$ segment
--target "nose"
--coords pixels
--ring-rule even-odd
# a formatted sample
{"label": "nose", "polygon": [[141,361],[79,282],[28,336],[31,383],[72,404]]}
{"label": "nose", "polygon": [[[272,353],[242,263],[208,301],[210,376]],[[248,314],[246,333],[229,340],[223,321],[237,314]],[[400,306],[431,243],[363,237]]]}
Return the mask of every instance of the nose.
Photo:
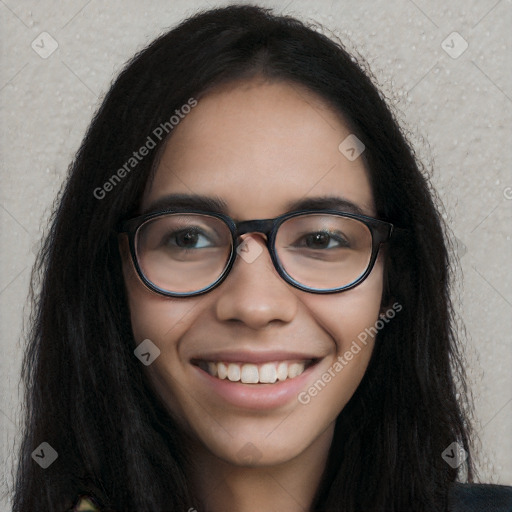
{"label": "nose", "polygon": [[252,234],[243,236],[243,242],[238,249],[238,254],[230,273],[217,290],[216,314],[218,319],[222,321],[238,321],[253,329],[261,329],[273,322],[289,323],[295,317],[298,307],[298,298],[293,288],[280,277],[273,264],[264,240],[261,235]]}

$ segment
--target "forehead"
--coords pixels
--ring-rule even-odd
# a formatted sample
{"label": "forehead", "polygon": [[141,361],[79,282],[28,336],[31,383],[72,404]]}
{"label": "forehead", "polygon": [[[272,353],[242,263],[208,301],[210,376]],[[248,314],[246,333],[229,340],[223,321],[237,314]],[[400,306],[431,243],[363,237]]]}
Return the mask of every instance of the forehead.
{"label": "forehead", "polygon": [[150,209],[152,204],[171,194],[181,194],[217,197],[226,202],[228,214],[237,219],[268,218],[282,214],[285,206],[300,199],[327,196],[336,196],[356,204],[366,214],[375,215],[372,193],[363,159],[348,160],[338,149],[341,142],[351,134],[339,115],[314,94],[300,86],[288,83],[252,81],[230,85],[208,94],[199,100],[197,105],[174,129],[161,157],[154,178],[147,188],[143,200],[143,210]]}

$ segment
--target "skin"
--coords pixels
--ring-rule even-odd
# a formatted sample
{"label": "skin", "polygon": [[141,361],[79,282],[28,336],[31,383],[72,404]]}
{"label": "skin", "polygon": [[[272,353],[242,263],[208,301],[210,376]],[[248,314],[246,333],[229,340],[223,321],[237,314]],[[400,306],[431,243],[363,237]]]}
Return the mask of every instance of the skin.
{"label": "skin", "polygon": [[[230,274],[220,286],[202,296],[187,298],[166,298],[146,289],[135,273],[123,241],[123,265],[134,336],[138,344],[148,337],[162,352],[146,370],[157,392],[178,422],[192,435],[194,475],[190,475],[199,495],[210,511],[289,511],[308,510],[318,486],[332,439],[335,419],[356,390],[366,370],[373,348],[373,339],[305,406],[295,399],[278,408],[262,411],[243,410],[231,405],[199,384],[189,359],[195,354],[213,350],[289,350],[312,353],[321,357],[304,390],[321,377],[348,349],[359,334],[378,320],[383,289],[383,263],[380,256],[370,276],[356,288],[341,293],[321,295],[301,291],[286,283],[275,271],[261,234],[247,235],[264,250],[251,264],[238,257]],[[362,157],[350,162],[337,148],[350,132],[337,114],[318,97],[298,85],[254,79],[209,92],[174,130],[142,200],[142,210],[169,193],[198,194],[219,197],[228,204],[226,213],[236,220],[273,218],[285,212],[286,203],[306,197],[336,195],[356,203],[368,216],[375,216],[372,192]],[[241,450],[249,451],[249,460],[243,459]]]}

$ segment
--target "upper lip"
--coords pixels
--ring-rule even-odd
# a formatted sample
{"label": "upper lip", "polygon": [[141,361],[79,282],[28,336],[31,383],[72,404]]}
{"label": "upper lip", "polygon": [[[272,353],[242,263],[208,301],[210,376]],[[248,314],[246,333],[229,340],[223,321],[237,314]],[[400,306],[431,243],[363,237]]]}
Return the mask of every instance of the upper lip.
{"label": "upper lip", "polygon": [[320,358],[316,355],[297,352],[275,351],[258,352],[254,351],[219,351],[206,354],[199,354],[191,358],[191,362],[198,361],[204,361],[231,362],[233,363],[240,362],[257,364],[262,363],[278,361],[297,360],[315,360]]}

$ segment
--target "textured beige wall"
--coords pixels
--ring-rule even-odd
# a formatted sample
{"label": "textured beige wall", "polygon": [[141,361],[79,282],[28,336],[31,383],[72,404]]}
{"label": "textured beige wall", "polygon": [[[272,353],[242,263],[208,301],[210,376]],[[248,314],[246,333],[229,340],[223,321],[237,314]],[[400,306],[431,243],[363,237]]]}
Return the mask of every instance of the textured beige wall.
{"label": "textured beige wall", "polygon": [[[512,484],[512,441],[511,330],[512,294],[510,264],[511,259],[512,192],[510,123],[512,110],[511,49],[512,3],[508,0],[458,0],[450,2],[421,0],[361,1],[350,0],[288,1],[263,4],[324,24],[364,56],[398,111],[421,157],[434,163],[435,171],[432,181],[444,202],[446,218],[456,234],[463,278],[459,288],[459,310],[467,328],[478,425],[482,441],[482,480]],[[70,161],[99,102],[121,65],[133,54],[169,26],[198,9],[215,5],[213,1],[121,0],[108,1],[1,0],[0,5],[2,68],[0,79],[0,137],[2,154],[0,204],[0,348],[1,399],[0,406],[1,455],[7,471],[2,485],[9,481],[9,451],[16,438],[14,422],[19,410],[18,384],[21,356],[20,333],[30,271],[41,230]]]}

